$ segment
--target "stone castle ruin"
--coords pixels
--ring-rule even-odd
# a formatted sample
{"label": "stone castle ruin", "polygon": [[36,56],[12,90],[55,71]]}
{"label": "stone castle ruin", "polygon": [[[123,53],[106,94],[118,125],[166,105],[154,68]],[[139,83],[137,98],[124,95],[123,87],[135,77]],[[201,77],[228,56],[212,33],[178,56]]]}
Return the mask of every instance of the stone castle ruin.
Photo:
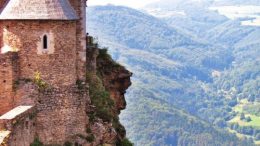
{"label": "stone castle ruin", "polygon": [[[0,145],[17,146],[28,146],[37,138],[46,144],[57,144],[62,145],[67,141],[73,142],[73,145],[84,145],[85,141],[74,135],[86,135],[86,127],[88,124],[88,117],[86,112],[89,99],[87,90],[81,90],[76,86],[79,80],[84,86],[87,60],[86,57],[86,0],[0,0]],[[51,87],[51,90],[44,89]]]}

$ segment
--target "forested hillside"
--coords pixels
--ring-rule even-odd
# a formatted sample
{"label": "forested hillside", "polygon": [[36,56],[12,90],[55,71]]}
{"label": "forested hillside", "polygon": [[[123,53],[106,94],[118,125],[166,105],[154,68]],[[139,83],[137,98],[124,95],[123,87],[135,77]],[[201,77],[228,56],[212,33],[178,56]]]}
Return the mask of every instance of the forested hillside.
{"label": "forested hillside", "polygon": [[[137,146],[154,145],[229,145],[253,145],[253,141],[259,140],[259,117],[258,113],[260,80],[259,75],[260,71],[259,60],[260,53],[259,27],[241,26],[238,21],[233,21],[215,12],[203,9],[204,5],[194,5],[194,8],[181,5],[158,12],[151,10],[162,5],[154,4],[142,10],[136,10],[124,7],[111,6],[89,7],[88,12],[88,32],[97,37],[99,44],[105,47],[109,47],[109,51],[113,54],[113,58],[123,64],[134,73],[133,84],[127,95],[128,105],[127,110],[122,113],[121,118],[128,131],[128,136]],[[178,8],[187,13],[186,17],[177,16],[161,17],[157,16],[174,11]],[[207,7],[211,3],[205,3]],[[195,9],[200,10],[194,13]]]}

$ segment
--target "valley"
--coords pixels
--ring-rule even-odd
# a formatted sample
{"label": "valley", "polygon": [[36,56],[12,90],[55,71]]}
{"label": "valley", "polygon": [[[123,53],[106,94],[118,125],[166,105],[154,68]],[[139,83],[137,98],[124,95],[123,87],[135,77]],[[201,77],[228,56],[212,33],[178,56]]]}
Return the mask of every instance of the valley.
{"label": "valley", "polygon": [[224,2],[213,3],[207,2],[196,3],[188,0],[184,2],[164,0],[159,3],[155,3],[138,10],[125,7],[109,5],[105,6],[90,7],[88,11],[89,17],[88,32],[96,37],[103,36],[96,40],[102,47],[107,47],[113,58],[131,70],[134,74],[132,79],[133,83],[127,94],[128,109],[123,111],[120,117],[128,132],[128,137],[138,146],[197,145],[250,145],[259,144],[260,134],[259,126],[260,122],[259,108],[260,100],[260,28],[256,26],[241,25],[241,19],[231,19],[214,11],[208,9],[213,6],[221,6]]}

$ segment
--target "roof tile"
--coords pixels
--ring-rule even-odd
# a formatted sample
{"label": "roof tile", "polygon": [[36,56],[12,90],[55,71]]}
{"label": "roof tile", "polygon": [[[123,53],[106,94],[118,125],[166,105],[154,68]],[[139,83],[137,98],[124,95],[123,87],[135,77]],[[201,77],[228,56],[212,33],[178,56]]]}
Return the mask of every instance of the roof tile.
{"label": "roof tile", "polygon": [[40,20],[74,20],[78,19],[78,16],[77,16],[75,11],[67,0],[10,0],[0,14],[0,19],[5,20],[35,20],[33,19]]}

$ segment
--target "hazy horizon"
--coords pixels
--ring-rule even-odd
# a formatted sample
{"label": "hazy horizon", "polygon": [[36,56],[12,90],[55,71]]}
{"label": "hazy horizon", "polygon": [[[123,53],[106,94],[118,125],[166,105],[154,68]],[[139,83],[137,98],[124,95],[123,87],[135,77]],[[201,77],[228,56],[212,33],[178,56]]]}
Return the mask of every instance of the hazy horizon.
{"label": "hazy horizon", "polygon": [[139,8],[144,6],[150,3],[157,1],[160,1],[158,0],[141,0],[143,1],[137,0],[128,1],[116,0],[97,0],[99,1],[95,0],[89,0],[88,3],[89,6],[104,5],[111,4],[115,5],[126,6],[134,8]]}

